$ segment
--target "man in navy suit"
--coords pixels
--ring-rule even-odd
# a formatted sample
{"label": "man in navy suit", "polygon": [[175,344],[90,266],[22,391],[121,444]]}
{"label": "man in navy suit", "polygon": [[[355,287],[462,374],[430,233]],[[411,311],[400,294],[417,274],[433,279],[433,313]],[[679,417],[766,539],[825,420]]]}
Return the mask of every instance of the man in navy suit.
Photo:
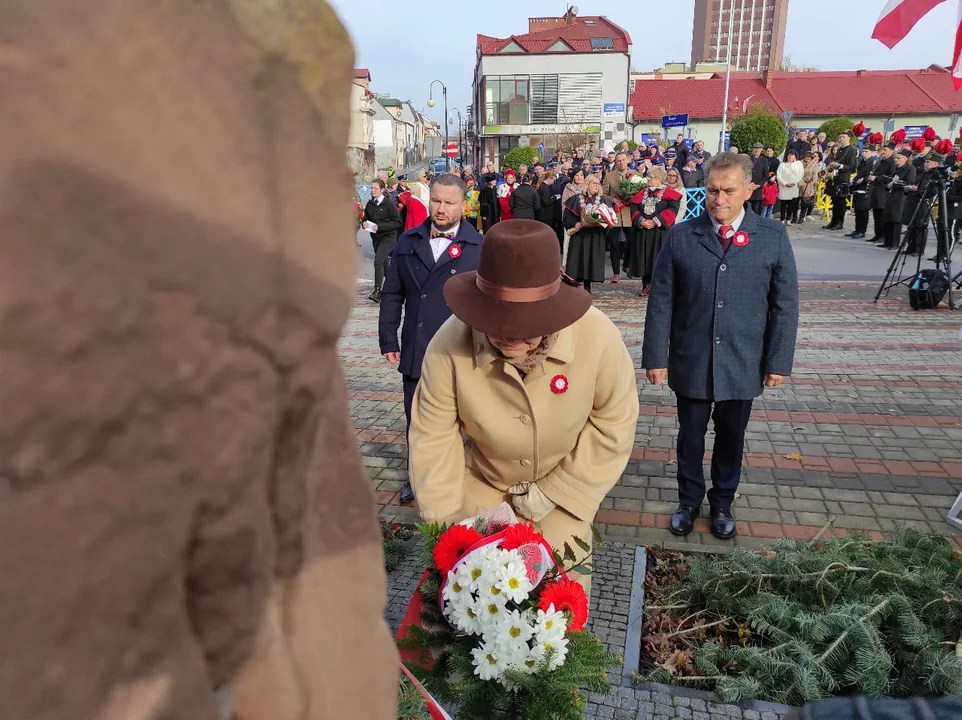
{"label": "man in navy suit", "polygon": [[677,466],[679,505],[668,526],[673,535],[690,534],[706,493],[703,460],[708,419],[714,420],[715,437],[711,466],[712,489],[708,493],[712,533],[720,539],[729,539],[737,533],[731,509],[740,478],[745,433],[753,401],[767,387],[778,387],[792,371],[798,321],[798,283],[793,249],[783,224],[759,217],[744,206],[752,192],[752,163],[747,156],[721,153],[706,163],[707,212],[695,220],[672,227],[656,261],[647,309],[642,361],[649,382],[658,385],[667,382],[677,396],[678,419]]}
{"label": "man in navy suit", "polygon": [[[466,222],[461,222],[466,198],[466,185],[457,175],[441,174],[433,180],[430,187],[430,220],[402,234],[395,247],[380,296],[379,337],[380,350],[389,363],[397,365],[403,379],[404,403],[407,424],[410,425],[412,400],[420,376],[423,356],[431,339],[451,314],[442,294],[443,284],[453,275],[477,269],[482,236]],[[408,483],[401,491],[401,502],[406,505],[415,499]],[[402,330],[400,345],[398,339],[398,328]]]}

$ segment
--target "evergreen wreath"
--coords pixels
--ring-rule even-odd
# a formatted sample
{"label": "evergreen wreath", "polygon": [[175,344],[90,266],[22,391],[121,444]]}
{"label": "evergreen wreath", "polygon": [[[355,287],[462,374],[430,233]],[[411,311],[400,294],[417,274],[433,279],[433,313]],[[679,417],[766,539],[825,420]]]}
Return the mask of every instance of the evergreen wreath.
{"label": "evergreen wreath", "polygon": [[827,696],[860,694],[892,697],[962,695],[962,559],[946,539],[901,527],[890,541],[878,542],[859,536],[803,541],[781,540],[762,552],[739,550],[720,558],[692,557],[687,576],[655,606],[649,606],[648,628],[662,630],[645,637],[646,648],[663,648],[668,659],[638,679],[647,682],[672,683],[711,689],[726,703],[756,698],[798,706]]}

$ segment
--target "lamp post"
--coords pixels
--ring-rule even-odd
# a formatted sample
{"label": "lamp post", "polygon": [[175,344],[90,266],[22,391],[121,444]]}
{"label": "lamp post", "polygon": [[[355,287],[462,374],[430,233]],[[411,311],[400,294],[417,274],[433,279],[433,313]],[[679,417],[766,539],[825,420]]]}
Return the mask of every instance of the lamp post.
{"label": "lamp post", "polygon": [[446,86],[439,80],[433,80],[429,87],[429,98],[427,102],[429,107],[434,107],[436,102],[433,98],[433,85],[436,83],[441,84],[443,97],[445,122],[444,131],[444,149],[446,165],[446,170],[450,171],[450,159],[447,154],[448,135],[447,120],[448,122],[447,91]]}
{"label": "lamp post", "polygon": [[[456,111],[458,115],[459,133],[459,154],[462,160],[462,167],[463,169],[464,152],[462,131],[463,119],[459,109],[455,108],[455,113]],[[449,123],[454,120],[452,117],[449,121]]]}
{"label": "lamp post", "polygon": [[719,143],[719,153],[725,152],[725,137],[727,122],[729,95],[731,74],[732,44],[734,5],[734,0],[732,0],[731,6],[729,10],[729,22],[727,52],[726,72],[723,109],[721,131]]}

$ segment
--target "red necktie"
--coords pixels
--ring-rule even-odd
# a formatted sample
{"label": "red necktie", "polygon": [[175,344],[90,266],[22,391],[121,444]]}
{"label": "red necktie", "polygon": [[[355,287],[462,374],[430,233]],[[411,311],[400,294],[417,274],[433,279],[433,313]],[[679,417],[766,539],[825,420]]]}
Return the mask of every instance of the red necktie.
{"label": "red necktie", "polygon": [[731,244],[732,238],[734,235],[734,227],[726,225],[720,227],[718,233],[718,238],[723,252],[727,252]]}

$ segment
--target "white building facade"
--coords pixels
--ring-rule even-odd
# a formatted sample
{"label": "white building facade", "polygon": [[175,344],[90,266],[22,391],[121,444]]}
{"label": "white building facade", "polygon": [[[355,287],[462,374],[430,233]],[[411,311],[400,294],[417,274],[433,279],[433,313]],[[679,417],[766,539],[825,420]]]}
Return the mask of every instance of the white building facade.
{"label": "white building facade", "polygon": [[477,128],[475,158],[481,165],[492,162],[499,168],[509,150],[522,145],[538,148],[543,142],[545,155],[550,158],[556,150],[588,149],[591,142],[600,150],[611,146],[631,135],[627,123],[631,42],[625,31],[604,17],[577,17],[570,12],[562,18],[529,18],[529,33],[508,38],[478,37],[478,50],[473,87],[473,126]]}

